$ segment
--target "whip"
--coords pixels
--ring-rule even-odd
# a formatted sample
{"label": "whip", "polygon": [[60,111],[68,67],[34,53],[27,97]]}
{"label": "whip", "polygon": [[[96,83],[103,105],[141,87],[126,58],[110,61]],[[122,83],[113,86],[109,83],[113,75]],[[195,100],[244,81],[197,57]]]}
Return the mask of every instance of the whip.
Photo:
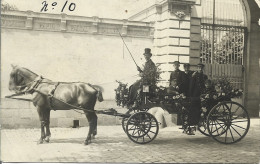
{"label": "whip", "polygon": [[132,59],[137,67],[140,68],[137,64],[134,58],[133,57],[133,56],[130,51],[123,38],[119,30],[116,28],[121,38],[129,53]]}

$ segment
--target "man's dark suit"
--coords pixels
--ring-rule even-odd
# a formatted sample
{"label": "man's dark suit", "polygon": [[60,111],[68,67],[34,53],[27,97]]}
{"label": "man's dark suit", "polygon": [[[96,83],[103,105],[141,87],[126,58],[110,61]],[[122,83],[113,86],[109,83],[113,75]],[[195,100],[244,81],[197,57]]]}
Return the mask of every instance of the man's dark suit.
{"label": "man's dark suit", "polygon": [[177,85],[179,88],[179,92],[182,93],[186,93],[187,80],[187,76],[183,71],[179,70],[176,70],[172,72],[170,76],[170,86]]}
{"label": "man's dark suit", "polygon": [[190,97],[191,95],[191,87],[192,83],[191,85],[192,76],[194,72],[195,71],[192,71],[188,70],[190,71],[185,72],[186,76],[186,80],[187,82],[185,87],[186,91],[185,92],[187,97]]}

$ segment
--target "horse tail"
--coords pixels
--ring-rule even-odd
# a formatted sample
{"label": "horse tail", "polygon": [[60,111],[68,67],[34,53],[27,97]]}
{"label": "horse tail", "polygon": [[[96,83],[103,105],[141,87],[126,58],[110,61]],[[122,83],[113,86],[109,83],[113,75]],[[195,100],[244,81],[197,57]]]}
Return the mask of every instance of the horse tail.
{"label": "horse tail", "polygon": [[102,93],[104,91],[103,87],[96,85],[92,85],[97,91],[97,98],[99,102],[100,102],[104,101]]}

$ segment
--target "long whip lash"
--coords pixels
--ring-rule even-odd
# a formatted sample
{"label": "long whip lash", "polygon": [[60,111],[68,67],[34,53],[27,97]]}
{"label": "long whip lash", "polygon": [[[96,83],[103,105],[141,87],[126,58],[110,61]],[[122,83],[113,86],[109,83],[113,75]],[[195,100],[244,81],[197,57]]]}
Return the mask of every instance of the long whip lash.
{"label": "long whip lash", "polygon": [[136,66],[139,67],[136,62],[134,58],[133,57],[133,56],[130,51],[122,36],[119,30],[116,28],[122,40],[128,51],[131,56],[131,57],[133,60]]}

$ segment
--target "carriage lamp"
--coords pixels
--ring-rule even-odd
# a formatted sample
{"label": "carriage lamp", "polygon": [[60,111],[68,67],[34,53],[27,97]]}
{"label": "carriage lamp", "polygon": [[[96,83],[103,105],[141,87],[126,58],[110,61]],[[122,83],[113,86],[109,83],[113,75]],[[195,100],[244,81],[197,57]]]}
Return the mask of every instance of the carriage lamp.
{"label": "carriage lamp", "polygon": [[143,85],[143,92],[148,93],[149,91],[149,85]]}

